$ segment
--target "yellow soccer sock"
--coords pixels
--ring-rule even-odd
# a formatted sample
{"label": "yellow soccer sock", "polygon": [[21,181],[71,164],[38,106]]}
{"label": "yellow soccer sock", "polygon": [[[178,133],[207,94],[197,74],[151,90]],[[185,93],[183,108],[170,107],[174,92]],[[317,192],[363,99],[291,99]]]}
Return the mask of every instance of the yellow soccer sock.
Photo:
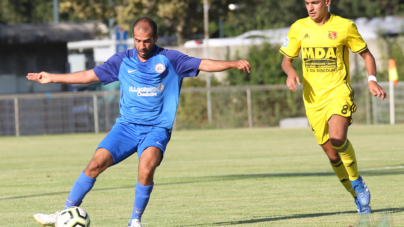
{"label": "yellow soccer sock", "polygon": [[349,176],[349,181],[353,181],[359,178],[359,174],[355,154],[355,152],[352,145],[348,139],[347,139],[344,144],[340,147],[333,147],[339,154]]}
{"label": "yellow soccer sock", "polygon": [[349,176],[347,171],[341,159],[338,163],[331,163],[331,165],[338,178],[347,191],[350,192],[353,197],[355,197],[357,196],[355,191],[354,190],[350,190],[352,189],[352,185],[349,179]]}

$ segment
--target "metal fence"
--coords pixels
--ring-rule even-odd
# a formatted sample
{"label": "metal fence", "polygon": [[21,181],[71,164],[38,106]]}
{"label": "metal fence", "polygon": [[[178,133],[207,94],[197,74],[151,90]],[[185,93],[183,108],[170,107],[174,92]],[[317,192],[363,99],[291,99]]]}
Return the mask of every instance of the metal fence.
{"label": "metal fence", "polygon": [[[93,132],[109,132],[119,114],[119,91],[98,91],[96,92],[57,93],[38,94],[8,95],[0,96],[0,136],[51,134]],[[173,130],[188,129],[221,128],[262,127],[277,126],[282,118],[306,116],[303,102],[301,89],[294,93],[288,90],[285,85],[265,85],[257,86],[211,87],[212,122],[208,123],[207,108],[207,88],[182,88],[177,114]],[[355,92],[355,102],[357,106],[357,111],[353,116],[355,124],[390,124],[389,100],[383,102],[371,96],[366,85],[354,84],[352,86]],[[404,83],[398,83],[401,85],[395,87],[395,123],[404,123]],[[381,83],[382,87],[389,93],[388,83]]]}

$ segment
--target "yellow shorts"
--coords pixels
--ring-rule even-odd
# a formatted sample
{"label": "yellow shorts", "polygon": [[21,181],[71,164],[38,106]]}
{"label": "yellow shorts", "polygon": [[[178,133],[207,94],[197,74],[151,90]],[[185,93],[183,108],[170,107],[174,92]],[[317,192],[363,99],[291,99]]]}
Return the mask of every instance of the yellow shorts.
{"label": "yellow shorts", "polygon": [[322,145],[326,143],[329,139],[329,131],[328,122],[330,118],[334,115],[338,115],[350,118],[350,123],[352,123],[352,115],[356,110],[356,106],[353,102],[349,97],[336,97],[332,99],[325,105],[323,107],[317,108],[314,110],[306,109],[306,114],[308,118],[310,125],[317,140],[318,144]]}

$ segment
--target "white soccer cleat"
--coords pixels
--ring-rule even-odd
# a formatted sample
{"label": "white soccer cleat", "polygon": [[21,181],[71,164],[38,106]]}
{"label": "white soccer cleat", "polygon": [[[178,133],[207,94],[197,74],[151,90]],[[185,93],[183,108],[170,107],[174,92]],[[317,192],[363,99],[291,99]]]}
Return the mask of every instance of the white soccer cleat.
{"label": "white soccer cleat", "polygon": [[143,227],[139,219],[131,219],[130,221],[129,219],[128,227]]}
{"label": "white soccer cleat", "polygon": [[56,213],[48,215],[40,213],[34,215],[34,218],[37,222],[43,226],[55,226],[55,224],[60,215],[60,212],[56,212]]}

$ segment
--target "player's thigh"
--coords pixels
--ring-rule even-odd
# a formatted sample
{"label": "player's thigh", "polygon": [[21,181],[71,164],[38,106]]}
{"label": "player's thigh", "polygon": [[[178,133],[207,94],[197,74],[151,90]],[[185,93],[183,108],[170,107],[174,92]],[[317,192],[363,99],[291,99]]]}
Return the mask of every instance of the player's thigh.
{"label": "player's thigh", "polygon": [[343,143],[346,140],[348,127],[352,122],[352,114],[355,112],[356,108],[355,104],[347,97],[336,97],[330,102],[327,114],[329,129],[329,133],[331,140],[342,140]]}
{"label": "player's thigh", "polygon": [[328,122],[329,128],[329,135],[332,142],[334,144],[333,140],[340,140],[345,141],[347,137],[347,135],[348,127],[351,121],[351,118],[342,116],[335,114],[334,115],[333,114]]}
{"label": "player's thigh", "polygon": [[130,156],[137,151],[138,145],[141,138],[136,132],[136,125],[128,125],[120,123],[116,123],[111,130],[98,146],[97,149],[103,148],[107,150],[111,155],[113,159],[113,165],[117,164]]}
{"label": "player's thigh", "polygon": [[158,162],[159,165],[162,160],[168,143],[171,137],[171,133],[167,130],[162,128],[154,127],[147,133],[147,134],[144,138],[140,143],[138,149],[138,156],[140,160],[143,155],[143,153],[147,148],[152,147],[158,148],[161,152],[159,153],[160,157],[161,158],[159,164]]}
{"label": "player's thigh", "polygon": [[326,115],[325,111],[320,110],[316,110],[310,111],[311,110],[306,110],[306,114],[308,118],[312,131],[319,145],[322,145],[326,143],[329,139],[327,119],[327,115]]}

